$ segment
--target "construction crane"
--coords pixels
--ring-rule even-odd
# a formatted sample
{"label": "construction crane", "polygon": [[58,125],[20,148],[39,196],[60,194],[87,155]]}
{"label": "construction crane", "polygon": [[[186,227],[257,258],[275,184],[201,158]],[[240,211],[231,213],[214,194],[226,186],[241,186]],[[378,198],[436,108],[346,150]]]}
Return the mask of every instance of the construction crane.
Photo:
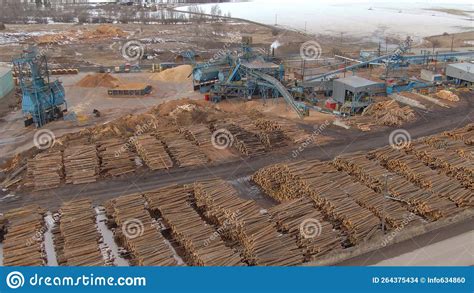
{"label": "construction crane", "polygon": [[24,127],[35,124],[37,128],[42,127],[49,122],[62,118],[67,109],[67,104],[65,98],[65,91],[62,83],[58,80],[50,82],[47,59],[44,54],[39,54],[36,47],[30,47],[19,57],[13,60],[14,71],[17,73],[19,83],[22,93],[22,111],[25,116]]}

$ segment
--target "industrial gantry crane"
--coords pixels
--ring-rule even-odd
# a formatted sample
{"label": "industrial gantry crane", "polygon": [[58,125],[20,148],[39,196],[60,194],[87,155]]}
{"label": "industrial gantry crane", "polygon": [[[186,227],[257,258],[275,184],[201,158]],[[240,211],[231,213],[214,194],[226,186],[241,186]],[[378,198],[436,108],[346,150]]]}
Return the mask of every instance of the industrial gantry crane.
{"label": "industrial gantry crane", "polygon": [[34,124],[38,128],[42,127],[49,122],[62,118],[67,109],[67,104],[65,98],[65,91],[62,83],[58,80],[50,82],[47,59],[44,54],[39,54],[36,47],[30,47],[19,57],[13,60],[14,70],[18,76],[18,80],[22,93],[22,111],[25,116],[25,127]]}

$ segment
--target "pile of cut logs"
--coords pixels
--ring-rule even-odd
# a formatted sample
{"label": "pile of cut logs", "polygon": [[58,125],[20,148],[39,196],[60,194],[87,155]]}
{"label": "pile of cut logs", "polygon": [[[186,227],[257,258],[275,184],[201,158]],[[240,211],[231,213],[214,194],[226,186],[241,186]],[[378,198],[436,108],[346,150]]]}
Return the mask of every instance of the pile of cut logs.
{"label": "pile of cut logs", "polygon": [[187,139],[193,141],[199,146],[205,148],[209,148],[212,146],[211,141],[212,134],[210,130],[206,125],[202,124],[197,124],[195,125],[187,126],[186,128],[182,129],[182,130],[184,134]]}
{"label": "pile of cut logs", "polygon": [[224,181],[220,180],[210,180],[195,183],[194,188],[194,193],[198,207],[205,211],[205,215],[211,220],[216,221],[216,224],[227,229],[227,236],[236,241],[243,247],[243,254],[244,258],[249,265],[270,266],[289,266],[301,264],[304,260],[303,251],[296,245],[296,241],[288,235],[280,235],[275,224],[271,222],[268,216],[262,213],[260,207],[252,200],[248,201],[238,198],[237,192],[234,188]]}
{"label": "pile of cut logs", "polygon": [[101,236],[97,230],[96,219],[96,214],[89,199],[81,199],[64,203],[60,209],[60,224],[53,230],[54,240],[59,265],[68,266],[103,266],[111,263],[109,257],[103,255],[99,246],[102,241]]}
{"label": "pile of cut logs", "polygon": [[44,211],[36,205],[31,205],[9,211],[4,216],[8,223],[6,225],[6,232],[3,244],[3,266],[41,266],[45,265],[45,255],[43,249],[44,218],[43,217]]}
{"label": "pile of cut logs", "polygon": [[451,131],[446,132],[445,134],[453,139],[463,141],[466,145],[470,145],[470,146],[474,145],[474,123],[471,123],[464,127]]}
{"label": "pile of cut logs", "polygon": [[121,245],[130,252],[133,264],[140,266],[173,266],[178,264],[174,257],[174,252],[161,233],[158,226],[145,208],[145,199],[140,195],[130,195],[117,198],[107,202],[106,207],[107,213],[111,220],[110,222],[116,224],[115,235]]}
{"label": "pile of cut logs", "polygon": [[313,261],[315,258],[333,250],[342,249],[341,244],[342,240],[340,235],[334,228],[332,224],[324,220],[321,212],[316,209],[312,200],[308,198],[299,198],[273,207],[269,210],[272,220],[276,222],[279,230],[290,235],[297,240],[298,245],[305,251],[306,261]]}
{"label": "pile of cut logs", "polygon": [[30,179],[33,185],[36,190],[42,190],[54,188],[59,187],[61,180],[64,176],[63,171],[63,160],[61,151],[55,151],[47,153],[46,152],[36,155],[34,158],[27,161],[27,172],[31,177]]}
{"label": "pile of cut logs", "polygon": [[265,153],[265,146],[261,142],[257,134],[248,131],[232,123],[224,123],[219,125],[215,125],[216,128],[221,129],[225,129],[232,134],[233,142],[233,146],[241,153],[246,156],[257,156],[261,155]]}
{"label": "pile of cut logs", "polygon": [[142,135],[137,138],[136,143],[136,148],[137,152],[146,164],[151,170],[155,170],[168,169],[172,167],[173,163],[170,157],[166,151],[165,147],[162,142],[157,139],[153,136],[149,135]]}
{"label": "pile of cut logs", "polygon": [[215,230],[202,219],[196,210],[192,207],[188,201],[189,197],[188,191],[182,187],[176,186],[171,186],[145,195],[149,203],[150,209],[159,212],[163,218],[167,226],[170,227],[173,236],[184,250],[186,261],[192,265],[197,266],[239,266],[244,265],[238,252],[226,246],[220,235],[219,230]]}
{"label": "pile of cut logs", "polygon": [[180,167],[199,166],[205,165],[209,160],[205,154],[200,150],[200,148],[188,140],[181,137],[178,137],[173,140],[167,140],[166,144],[171,155],[175,160]]}
{"label": "pile of cut logs", "polygon": [[387,175],[387,189],[391,196],[407,203],[410,207],[411,211],[425,218],[433,221],[445,217],[447,217],[458,211],[455,204],[449,200],[433,193],[429,191],[424,191],[401,176],[390,172],[379,164],[368,159],[365,154],[359,154],[355,155],[345,155],[337,157],[333,162],[336,167],[347,172],[371,188],[380,193],[384,192],[385,181],[384,176]]}
{"label": "pile of cut logs", "polygon": [[99,160],[97,154],[96,145],[77,145],[75,146],[70,146],[65,149],[63,158],[64,162],[66,181],[66,183],[80,184],[87,183],[95,182],[98,176],[99,168]]}
{"label": "pile of cut logs", "polygon": [[136,167],[134,160],[134,154],[130,151],[130,147],[123,139],[117,138],[113,138],[111,139],[103,140],[98,142],[98,147],[99,155],[101,159],[101,164],[100,171],[108,176],[118,176],[133,172],[134,172]]}

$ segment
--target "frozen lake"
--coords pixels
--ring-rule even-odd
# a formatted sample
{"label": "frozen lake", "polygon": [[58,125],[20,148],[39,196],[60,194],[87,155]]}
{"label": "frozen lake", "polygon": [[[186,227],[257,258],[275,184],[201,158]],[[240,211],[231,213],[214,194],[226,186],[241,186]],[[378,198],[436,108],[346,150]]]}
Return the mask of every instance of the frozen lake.
{"label": "frozen lake", "polygon": [[[321,0],[317,1],[303,0],[256,0],[252,2],[224,3],[218,5],[224,14],[230,12],[233,17],[243,18],[267,24],[276,24],[302,30],[306,28],[308,32],[318,34],[334,34],[339,36],[341,32],[346,36],[351,36],[359,38],[364,38],[368,37],[373,40],[382,39],[386,36],[394,36],[404,38],[408,35],[415,39],[437,34],[460,32],[474,29],[472,20],[474,8],[469,2],[461,1],[457,4],[453,3],[439,3],[435,0],[418,2],[404,0],[396,1],[365,1]],[[212,4],[199,5],[209,14]],[[449,13],[431,9],[450,9]],[[181,10],[187,10],[187,7],[182,7]]]}

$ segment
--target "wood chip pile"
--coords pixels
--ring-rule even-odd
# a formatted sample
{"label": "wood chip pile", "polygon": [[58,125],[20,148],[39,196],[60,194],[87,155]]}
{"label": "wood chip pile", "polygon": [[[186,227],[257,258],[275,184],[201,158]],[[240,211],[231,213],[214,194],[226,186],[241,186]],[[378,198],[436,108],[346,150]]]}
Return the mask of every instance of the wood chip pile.
{"label": "wood chip pile", "polygon": [[268,266],[286,266],[299,265],[304,261],[303,252],[297,245],[294,239],[288,235],[281,235],[278,231],[276,225],[270,221],[268,215],[262,214],[260,207],[253,200],[244,200],[238,197],[237,191],[230,185],[224,181],[220,180],[210,180],[195,183],[194,188],[194,195],[196,199],[197,206],[204,211],[206,217],[216,225],[226,228],[225,236],[239,243],[243,250],[243,256],[247,263],[251,265]]}
{"label": "wood chip pile", "polygon": [[188,263],[195,266],[239,266],[244,265],[238,252],[226,246],[217,230],[203,220],[198,213],[189,203],[189,192],[182,187],[172,186],[152,193],[147,193],[146,197],[150,205],[150,209],[157,211],[163,218],[165,222],[171,229],[173,236],[185,251],[185,258]]}
{"label": "wood chip pile", "polygon": [[341,235],[335,230],[332,224],[325,220],[321,212],[316,209],[312,200],[308,198],[299,198],[273,207],[269,210],[272,220],[276,222],[279,230],[289,234],[296,239],[298,244],[303,250],[306,257],[306,261],[313,261],[315,258],[333,250],[342,249],[341,243],[342,241]]}
{"label": "wood chip pile", "polygon": [[110,201],[106,204],[106,210],[108,215],[116,225],[115,234],[121,244],[130,252],[132,260],[132,264],[140,266],[174,266],[178,264],[174,257],[174,253],[169,244],[159,230],[156,223],[145,208],[145,199],[140,195],[131,195],[117,198]]}
{"label": "wood chip pile", "polygon": [[118,138],[111,138],[113,139],[103,140],[98,142],[98,146],[99,156],[101,159],[101,164],[100,168],[101,172],[107,176],[111,176],[115,177],[130,173],[135,171],[136,167],[134,160],[135,155],[130,151],[128,146],[126,142],[122,139]]}
{"label": "wood chip pile", "polygon": [[66,266],[104,266],[110,263],[108,256],[104,256],[99,246],[102,242],[102,238],[97,228],[95,211],[89,199],[81,199],[64,203],[60,209],[60,221],[53,231],[56,252],[59,265]]}
{"label": "wood chip pile", "polygon": [[415,120],[416,117],[414,111],[408,106],[400,107],[396,101],[392,100],[382,102],[374,103],[370,105],[363,111],[362,116],[369,116],[374,118],[376,123],[380,125],[393,126],[399,126],[407,122]]}
{"label": "wood chip pile", "polygon": [[429,220],[434,221],[444,217],[448,217],[458,211],[455,204],[447,199],[428,191],[423,190],[418,187],[401,176],[391,172],[384,168],[378,162],[369,160],[365,154],[354,154],[350,155],[344,155],[337,157],[334,161],[334,165],[338,168],[347,172],[354,177],[376,191],[381,193],[384,192],[385,180],[385,175],[388,175],[387,180],[387,188],[390,195],[403,201],[409,205],[411,211]]}
{"label": "wood chip pile", "polygon": [[32,159],[29,159],[27,163],[28,164],[27,169],[33,183],[34,188],[37,190],[44,190],[59,187],[61,180],[64,176],[63,167],[63,160],[61,151],[56,151],[49,153],[41,153],[37,155]]}
{"label": "wood chip pile", "polygon": [[95,145],[78,145],[74,146],[70,146],[65,149],[63,158],[64,162],[66,181],[66,183],[80,184],[87,183],[95,182],[97,179],[99,171],[99,161]]}
{"label": "wood chip pile", "polygon": [[173,163],[170,157],[167,152],[164,144],[155,137],[151,135],[142,135],[137,137],[135,146],[138,153],[148,167],[152,170],[157,170],[168,169],[172,167]]}
{"label": "wood chip pile", "polygon": [[6,234],[3,243],[3,266],[41,266],[45,265],[45,257],[43,247],[44,218],[43,217],[44,211],[40,209],[37,205],[30,205],[7,212],[4,216],[7,221],[6,230]]}

